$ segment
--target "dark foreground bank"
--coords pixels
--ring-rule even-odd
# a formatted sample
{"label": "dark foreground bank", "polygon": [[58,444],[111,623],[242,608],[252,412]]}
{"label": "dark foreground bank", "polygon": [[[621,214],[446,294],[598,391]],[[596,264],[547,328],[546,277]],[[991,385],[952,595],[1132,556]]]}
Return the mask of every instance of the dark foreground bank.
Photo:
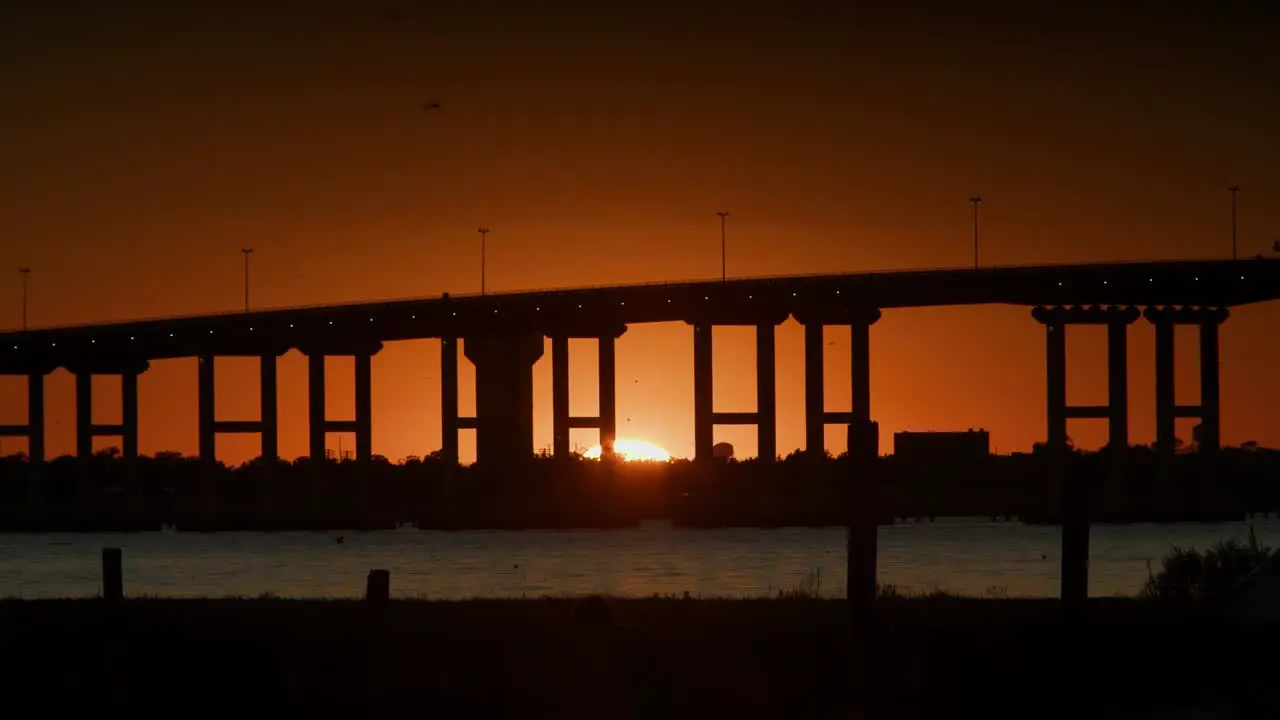
{"label": "dark foreground bank", "polygon": [[48,712],[77,707],[205,716],[287,705],[361,716],[404,708],[422,717],[523,717],[588,713],[601,717],[844,717],[859,703],[874,705],[893,718],[957,716],[968,711],[986,717],[1143,717],[1156,710],[1241,703],[1255,687],[1275,684],[1275,632],[1230,625],[1213,610],[1138,600],[1098,600],[1083,626],[1064,628],[1056,601],[921,599],[882,601],[869,662],[860,670],[842,602],[801,599],[725,601],[668,599],[608,601],[603,609],[574,600],[394,601],[380,607],[345,601],[230,600],[128,600],[115,608],[97,601],[0,601],[0,694],[8,706]]}

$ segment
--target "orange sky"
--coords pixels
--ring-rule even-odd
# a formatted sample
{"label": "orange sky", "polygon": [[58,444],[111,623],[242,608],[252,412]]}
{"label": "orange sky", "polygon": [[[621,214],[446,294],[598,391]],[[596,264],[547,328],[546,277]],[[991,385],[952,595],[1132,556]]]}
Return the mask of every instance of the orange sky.
{"label": "orange sky", "polygon": [[[554,9],[496,2],[403,4],[392,13],[335,2],[324,8],[279,0],[252,4],[119,2],[114,8],[7,7],[0,11],[0,158],[0,269],[9,268],[0,326],[20,325],[19,266],[31,266],[31,323],[40,325],[239,309],[243,293],[241,247],[253,247],[253,304],[258,307],[476,291],[479,283],[478,225],[490,226],[488,276],[491,290],[715,277],[719,271],[719,210],[730,210],[728,274],[747,275],[963,265],[971,261],[970,195],[982,194],[982,261],[997,264],[1223,256],[1230,252],[1230,184],[1240,184],[1240,252],[1267,252],[1280,232],[1276,23],[1208,8],[1157,18],[1086,10],[947,14],[923,6],[877,17],[813,1],[764,9],[703,3],[658,10],[628,3]],[[1044,436],[1043,334],[1025,307],[890,310],[872,332],[873,413],[888,440],[893,430],[988,428],[999,451],[1025,449]],[[692,454],[692,332],[685,326],[634,326],[618,343],[619,434],[653,440],[679,456]],[[1275,306],[1239,308],[1222,330],[1223,442],[1280,443],[1270,411],[1280,403]],[[374,450],[394,459],[439,447],[437,342],[390,344],[374,363]],[[195,361],[158,362],[141,382],[142,449],[195,450]],[[754,407],[753,344],[748,329],[721,329],[716,334],[716,410]],[[779,330],[779,450],[787,453],[803,441],[800,330],[790,322]],[[1100,404],[1106,397],[1102,329],[1071,330],[1069,401]],[[1144,443],[1153,437],[1152,333],[1142,320],[1131,332],[1131,438]],[[287,457],[305,453],[305,363],[294,353],[281,366],[281,450]],[[258,383],[248,360],[219,363],[219,418],[254,418]],[[50,453],[73,449],[72,380],[60,372],[48,384]],[[848,409],[848,333],[832,328],[827,349],[828,407]],[[593,344],[574,343],[572,404],[575,415],[595,411]],[[549,357],[536,366],[536,445],[551,444]],[[1185,329],[1179,342],[1178,402],[1197,399],[1194,335]],[[352,413],[351,361],[331,360],[330,416]],[[0,423],[22,422],[26,388],[19,378],[0,378]],[[255,453],[256,438],[219,438],[220,458],[236,462]],[[1086,447],[1105,442],[1104,421],[1073,421],[1069,433]],[[95,408],[105,422],[118,411],[118,390],[103,380]],[[754,428],[717,430],[745,456],[755,453]],[[445,104],[440,114],[417,109],[428,98]],[[463,363],[464,413],[472,375]],[[841,432],[830,429],[830,449],[842,450]]]}

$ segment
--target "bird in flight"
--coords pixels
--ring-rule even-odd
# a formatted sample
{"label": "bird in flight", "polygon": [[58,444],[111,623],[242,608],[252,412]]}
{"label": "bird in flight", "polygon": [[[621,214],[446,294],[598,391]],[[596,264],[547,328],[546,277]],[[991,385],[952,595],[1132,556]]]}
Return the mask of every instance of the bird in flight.
{"label": "bird in flight", "polygon": [[430,101],[425,103],[422,107],[424,110],[429,111],[438,110],[442,109],[441,103],[437,101]]}

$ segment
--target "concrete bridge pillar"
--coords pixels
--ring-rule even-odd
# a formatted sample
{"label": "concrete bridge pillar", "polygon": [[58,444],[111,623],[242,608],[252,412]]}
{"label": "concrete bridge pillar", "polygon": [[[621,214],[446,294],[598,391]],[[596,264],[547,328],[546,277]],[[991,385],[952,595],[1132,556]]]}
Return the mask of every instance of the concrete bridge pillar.
{"label": "concrete bridge pillar", "polygon": [[46,440],[44,372],[36,372],[28,375],[28,398],[27,423],[24,430],[28,441],[28,455],[29,461],[27,507],[29,518],[37,522],[43,519],[46,511],[45,498]]}
{"label": "concrete bridge pillar", "polygon": [[[1200,434],[1197,440],[1198,451],[1211,455],[1220,449],[1219,327],[1230,317],[1227,308],[1169,307],[1148,307],[1143,314],[1154,326],[1156,335],[1155,350],[1156,376],[1156,445],[1163,481],[1171,479],[1173,459],[1176,449],[1176,418],[1200,418]],[[1178,325],[1191,325],[1199,327],[1201,401],[1199,405],[1178,405],[1175,394],[1175,359],[1174,346],[1175,330]]]}
{"label": "concrete bridge pillar", "polygon": [[458,342],[456,337],[446,336],[441,338],[441,459],[446,463],[446,467],[455,466],[459,461],[458,436],[460,427],[459,416]]}
{"label": "concrete bridge pillar", "polygon": [[569,391],[570,374],[569,351],[569,338],[564,335],[554,335],[552,339],[552,384],[553,406],[553,456],[558,457],[567,457],[571,451],[570,431],[571,429]]}
{"label": "concrete bridge pillar", "polygon": [[321,353],[309,353],[308,358],[308,438],[309,458],[317,464],[326,461],[326,418],[325,354]]}
{"label": "concrete bridge pillar", "polygon": [[[219,420],[215,409],[216,387],[216,354],[209,353],[199,354],[197,375],[199,454],[201,465],[199,488],[200,521],[205,524],[213,523],[217,513],[218,490],[214,479],[217,463],[217,435],[222,434],[258,433],[260,437],[260,457],[271,462],[279,458],[278,445],[279,430],[278,413],[278,354],[274,352],[254,356],[260,360],[260,415],[258,420]],[[124,429],[127,434],[131,426],[137,428],[136,373],[131,380],[128,375],[124,376]],[[136,455],[136,438],[131,451]],[[129,446],[131,442],[126,434],[125,445]]]}
{"label": "concrete bridge pillar", "polygon": [[355,454],[357,462],[369,462],[372,458],[372,435],[371,366],[372,354],[367,352],[354,354],[354,382],[355,416],[354,423],[355,445]]}
{"label": "concrete bridge pillar", "polygon": [[1201,435],[1197,442],[1201,452],[1215,453],[1221,448],[1220,425],[1220,371],[1219,348],[1219,328],[1225,317],[1220,318],[1212,316],[1207,318],[1199,325],[1200,353],[1201,412]]}
{"label": "concrete bridge pillar", "polygon": [[274,354],[260,355],[260,400],[261,446],[260,455],[265,461],[273,462],[279,459],[278,381],[278,357]]}
{"label": "concrete bridge pillar", "polygon": [[757,458],[767,462],[774,462],[777,458],[777,413],[776,390],[776,326],[772,323],[756,325],[757,423]]}
{"label": "concrete bridge pillar", "polygon": [[819,322],[804,323],[804,398],[805,420],[805,451],[816,458],[825,454],[825,424],[824,417],[825,409],[824,366],[824,324]]}
{"label": "concrete bridge pillar", "polygon": [[[1128,455],[1127,351],[1127,328],[1140,314],[1132,307],[1047,308],[1037,306],[1031,315],[1046,328],[1047,452],[1049,509],[1061,508],[1062,522],[1061,597],[1068,612],[1079,613],[1088,597],[1089,508],[1090,502],[1086,478],[1067,478],[1067,423],[1070,418],[1106,419],[1109,423],[1109,448],[1113,463],[1109,487],[1114,493],[1122,490]],[[1108,329],[1108,403],[1102,406],[1068,406],[1066,391],[1066,327],[1072,324],[1106,325]]]}
{"label": "concrete bridge pillar", "polygon": [[265,459],[273,460],[278,458],[278,358],[274,353],[258,356],[260,364],[260,416],[258,420],[219,420],[215,412],[216,378],[215,368],[216,356],[203,354],[199,359],[198,376],[198,403],[200,443],[200,457],[203,462],[210,465],[216,464],[216,439],[218,434],[239,434],[258,433],[260,437],[260,456]]}
{"label": "concrete bridge pillar", "polygon": [[[106,437],[120,437],[120,456],[124,462],[124,479],[134,501],[137,495],[138,425],[138,375],[147,371],[147,360],[128,360],[108,359],[89,364],[74,364],[67,367],[76,379],[76,419],[77,503],[84,519],[90,518],[97,495],[93,475],[93,438]],[[93,379],[97,375],[120,375],[120,422],[101,424],[93,422]]]}
{"label": "concrete bridge pillar", "polygon": [[200,355],[198,359],[197,378],[198,412],[198,430],[199,436],[198,447],[199,457],[203,465],[211,465],[216,461],[215,404],[215,358],[211,355]]}
{"label": "concrete bridge pillar", "polygon": [[1139,317],[1138,311],[1113,308],[1108,311],[1107,325],[1108,333],[1108,450],[1110,462],[1109,481],[1103,496],[1108,513],[1118,515],[1124,512],[1130,471],[1129,410],[1127,372],[1128,363],[1127,340],[1128,327]]}
{"label": "concrete bridge pillar", "polygon": [[612,336],[598,338],[598,381],[599,442],[602,448],[602,457],[613,456],[617,432],[616,387],[616,338]]}
{"label": "concrete bridge pillar", "polygon": [[[776,363],[776,327],[786,316],[772,314],[763,319],[759,313],[744,313],[740,315],[722,314],[717,316],[718,322],[709,317],[690,322],[694,329],[695,460],[709,460],[713,457],[714,427],[718,425],[755,425],[757,430],[757,458],[770,463],[777,459]],[[716,324],[754,327],[756,335],[756,383],[757,407],[754,412],[716,412],[714,408],[713,385],[713,329]]]}
{"label": "concrete bridge pillar", "polygon": [[[570,452],[570,430],[574,428],[596,428],[599,432],[599,442],[604,457],[612,455],[616,438],[616,339],[626,331],[626,325],[621,325],[598,332],[586,333],[580,330],[571,335],[567,333],[555,333],[551,334],[552,348],[553,423],[553,455],[566,458]],[[598,415],[571,417],[569,399],[569,341],[571,337],[592,337],[598,341]]]}
{"label": "concrete bridge pillar", "polygon": [[139,454],[139,429],[138,390],[139,372],[124,372],[121,376],[121,430],[122,456],[126,463],[135,463]]}
{"label": "concrete bridge pillar", "polygon": [[82,463],[91,460],[93,453],[92,393],[92,374],[85,372],[79,372],[75,374],[76,430],[76,456]]}
{"label": "concrete bridge pillar", "polygon": [[[309,348],[306,353],[308,357],[308,413],[309,455],[312,461],[319,463],[326,461],[326,441],[328,432],[349,432],[355,434],[355,458],[357,462],[369,462],[372,456],[371,357],[381,350],[381,344],[376,342],[332,349],[336,352],[326,352],[327,348]],[[328,418],[327,409],[325,359],[330,355],[350,355],[354,361],[355,418],[351,420],[333,420]]]}
{"label": "concrete bridge pillar", "polygon": [[[138,375],[148,367],[146,360],[112,365],[95,368],[71,367],[75,377],[76,419],[76,454],[79,466],[77,480],[77,503],[87,517],[96,498],[92,465],[94,453],[93,442],[96,437],[119,437],[121,441],[121,456],[124,463],[125,479],[131,491],[136,491],[136,465],[138,454]],[[118,375],[121,383],[121,415],[119,424],[99,424],[93,422],[93,399],[92,382],[95,374]]]}
{"label": "concrete bridge pillar", "polygon": [[198,487],[199,519],[203,525],[211,524],[216,516],[217,491],[214,476],[216,461],[215,398],[215,358],[211,355],[200,355],[198,359],[197,379],[199,452],[200,468]]}
{"label": "concrete bridge pillar", "polygon": [[92,422],[92,375],[86,372],[79,372],[75,374],[76,434],[76,452],[77,462],[76,485],[76,504],[82,519],[89,517],[92,511],[90,506],[96,498],[93,486],[94,479],[92,470],[94,429]]}
{"label": "concrete bridge pillar", "polygon": [[[825,426],[831,424],[865,423],[870,421],[871,403],[870,376],[870,329],[881,317],[880,309],[874,307],[855,306],[843,308],[839,307],[803,313],[798,318],[804,326],[805,406],[805,451],[815,458],[825,455]],[[850,331],[851,408],[849,412],[828,412],[825,408],[823,328],[828,324],[848,324]]]}
{"label": "concrete bridge pillar", "polygon": [[534,332],[514,332],[509,334],[474,335],[464,339],[464,354],[476,367],[476,391],[477,463],[482,467],[498,467],[530,461],[533,455],[533,407],[532,374],[533,365],[543,355],[543,334]]}
{"label": "concrete bridge pillar", "polygon": [[713,456],[714,435],[713,350],[712,334],[713,326],[708,323],[694,325],[694,369],[695,461],[710,461]]}

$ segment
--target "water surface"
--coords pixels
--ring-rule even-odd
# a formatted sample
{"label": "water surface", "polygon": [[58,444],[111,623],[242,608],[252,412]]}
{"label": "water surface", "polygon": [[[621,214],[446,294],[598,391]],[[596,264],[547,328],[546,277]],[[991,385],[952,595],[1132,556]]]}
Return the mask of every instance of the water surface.
{"label": "water surface", "polygon": [[[100,549],[106,546],[123,547],[126,594],[168,596],[255,596],[267,593],[288,597],[360,597],[369,568],[390,569],[393,595],[445,598],[575,595],[597,592],[615,595],[689,594],[705,596],[760,596],[803,587],[832,597],[844,594],[845,535],[843,529],[674,529],[664,524],[639,529],[600,531],[347,532],[63,534],[0,535],[0,597],[87,597],[100,593]],[[879,580],[905,591],[944,590],[961,594],[1053,597],[1058,593],[1060,528],[941,519],[936,523],[880,528]],[[1250,525],[1242,523],[1094,526],[1091,547],[1091,595],[1134,595],[1171,545],[1206,547],[1222,539],[1245,539]],[[1254,520],[1255,532],[1263,542],[1280,537],[1280,520]]]}

